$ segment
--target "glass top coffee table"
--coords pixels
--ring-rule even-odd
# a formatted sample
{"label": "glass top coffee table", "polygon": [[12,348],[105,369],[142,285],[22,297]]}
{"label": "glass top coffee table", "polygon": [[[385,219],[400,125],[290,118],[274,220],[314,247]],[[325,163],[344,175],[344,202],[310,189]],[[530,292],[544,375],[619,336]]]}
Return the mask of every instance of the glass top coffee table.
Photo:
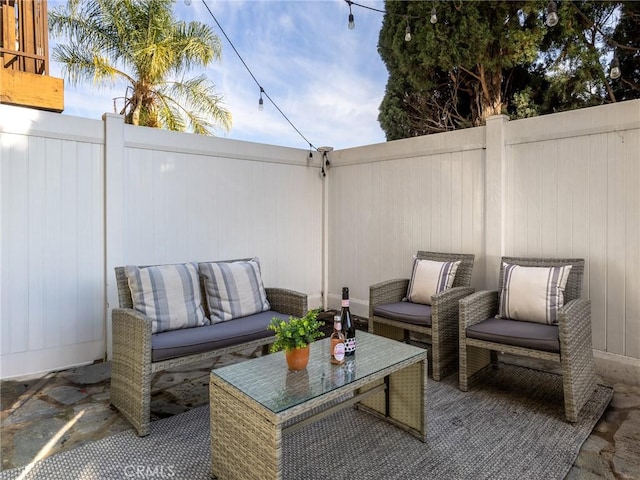
{"label": "glass top coffee table", "polygon": [[329,338],[314,342],[311,346],[309,364],[304,371],[288,371],[283,351],[212,370],[210,377],[210,420],[211,426],[212,474],[220,479],[252,478],[282,479],[282,438],[284,434],[318,420],[342,408],[353,405],[389,422],[426,441],[426,427],[427,350],[361,331],[357,331],[357,351],[353,358],[341,366],[330,364]]}

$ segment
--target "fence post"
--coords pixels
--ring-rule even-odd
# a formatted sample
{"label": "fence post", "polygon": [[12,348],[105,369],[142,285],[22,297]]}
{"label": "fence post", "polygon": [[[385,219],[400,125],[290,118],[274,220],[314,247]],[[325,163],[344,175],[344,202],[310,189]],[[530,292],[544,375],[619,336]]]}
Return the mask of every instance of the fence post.
{"label": "fence post", "polygon": [[496,115],[488,118],[486,122],[486,142],[485,213],[485,288],[496,289],[498,284],[499,270],[499,262],[504,253],[505,228],[504,217],[505,132],[505,125],[509,120],[507,115]]}
{"label": "fence post", "polygon": [[124,144],[124,116],[115,114],[105,113],[103,117],[105,132],[104,139],[104,197],[105,223],[104,227],[105,243],[105,257],[104,261],[105,283],[105,333],[107,358],[111,359],[112,347],[111,309],[118,306],[117,288],[115,281],[114,267],[121,265],[124,259],[123,233],[124,217],[124,195],[123,182],[125,153]]}

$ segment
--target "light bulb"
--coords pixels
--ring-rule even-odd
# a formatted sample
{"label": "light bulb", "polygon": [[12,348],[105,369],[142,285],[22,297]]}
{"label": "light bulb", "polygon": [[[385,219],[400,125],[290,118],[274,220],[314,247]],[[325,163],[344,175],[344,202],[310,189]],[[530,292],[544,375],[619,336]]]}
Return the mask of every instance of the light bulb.
{"label": "light bulb", "polygon": [[351,31],[352,30],[355,28],[354,15],[351,13],[350,12],[348,19],[348,27]]}
{"label": "light bulb", "polygon": [[438,21],[435,7],[433,7],[431,12],[430,23],[432,24],[436,24],[437,22]]}
{"label": "light bulb", "polygon": [[547,8],[547,12],[546,25],[550,27],[557,25],[559,18],[557,14],[557,7],[556,2],[552,0],[553,1],[550,1]]}
{"label": "light bulb", "polygon": [[616,79],[620,78],[621,74],[618,57],[616,56],[615,55],[610,65],[610,71],[609,75],[611,79]]}
{"label": "light bulb", "polygon": [[615,79],[616,79],[620,78],[621,74],[621,72],[619,67],[615,67],[611,69],[610,74],[610,78]]}
{"label": "light bulb", "polygon": [[405,30],[405,35],[404,40],[407,42],[411,41],[411,34],[410,27],[408,24]]}
{"label": "light bulb", "polygon": [[259,99],[258,106],[258,110],[263,112],[264,106],[263,98],[261,96]]}

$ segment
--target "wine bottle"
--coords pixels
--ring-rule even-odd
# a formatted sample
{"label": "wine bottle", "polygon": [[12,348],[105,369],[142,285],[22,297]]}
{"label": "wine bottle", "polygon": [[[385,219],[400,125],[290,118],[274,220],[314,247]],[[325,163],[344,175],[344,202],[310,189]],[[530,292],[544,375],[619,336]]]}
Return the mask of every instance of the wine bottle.
{"label": "wine bottle", "polygon": [[341,365],[345,362],[345,341],[344,336],[342,332],[341,325],[341,317],[337,315],[334,318],[334,328],[332,334],[330,338],[331,352],[331,363]]}
{"label": "wine bottle", "polygon": [[349,306],[349,291],[348,287],[343,287],[342,292],[341,326],[345,339],[345,355],[350,356],[355,354],[356,346],[356,332],[355,325],[351,316]]}

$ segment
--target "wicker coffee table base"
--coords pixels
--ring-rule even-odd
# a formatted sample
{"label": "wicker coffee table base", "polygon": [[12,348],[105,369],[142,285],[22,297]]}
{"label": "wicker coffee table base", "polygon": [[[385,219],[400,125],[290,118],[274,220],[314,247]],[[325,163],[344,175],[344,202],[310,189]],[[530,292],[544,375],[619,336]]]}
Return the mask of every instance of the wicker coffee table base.
{"label": "wicker coffee table base", "polygon": [[[427,361],[425,352],[424,358],[399,363],[369,378],[359,380],[279,413],[272,412],[219,378],[212,374],[210,384],[210,411],[212,462],[211,467],[212,475],[219,479],[282,479],[282,442],[284,433],[304,426],[328,415],[339,409],[354,405],[405,430],[425,442],[427,425],[426,411]],[[333,405],[312,416],[303,415],[329,403]],[[335,400],[347,398],[336,405]]]}

